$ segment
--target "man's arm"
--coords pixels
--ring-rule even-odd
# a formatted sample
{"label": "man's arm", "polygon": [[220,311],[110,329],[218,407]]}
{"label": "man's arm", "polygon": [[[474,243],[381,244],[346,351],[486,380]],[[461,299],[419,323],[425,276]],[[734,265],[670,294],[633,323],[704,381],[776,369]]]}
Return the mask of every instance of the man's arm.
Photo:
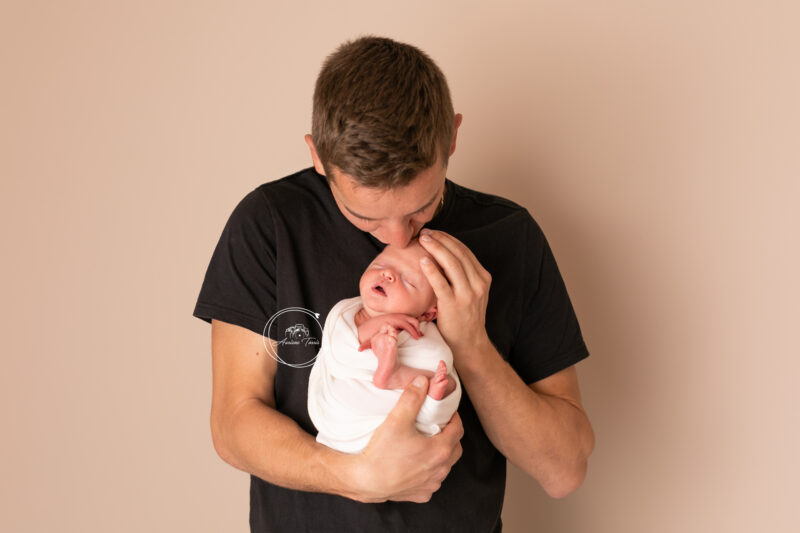
{"label": "man's arm", "polygon": [[456,354],[454,358],[463,387],[468,393],[486,433],[494,445],[510,461],[538,481],[551,497],[558,498],[566,496],[578,488],[585,478],[588,458],[594,448],[594,435],[587,416],[582,407],[576,371],[573,366],[528,386],[492,346],[476,347],[473,354]]}
{"label": "man's arm", "polygon": [[537,480],[550,496],[563,497],[578,488],[585,477],[587,460],[594,446],[594,435],[588,419],[581,405],[577,378],[574,366],[527,386],[491,344],[485,329],[485,316],[491,277],[465,245],[445,232],[423,230],[420,242],[444,270],[447,278],[429,262],[422,258],[421,265],[438,298],[438,328],[453,352],[456,369],[490,440],[507,458]]}
{"label": "man's arm", "polygon": [[212,360],[213,386],[211,414],[211,431],[215,449],[222,459],[237,468],[275,484],[292,489],[336,494],[364,502],[378,502],[387,500],[428,501],[461,454],[460,440],[464,430],[457,415],[441,434],[428,438],[416,431],[414,421],[427,392],[427,382],[407,388],[383,425],[377,429],[365,452],[356,456],[338,452],[318,443],[291,419],[275,410],[274,385],[277,362],[267,354],[260,335],[241,327],[212,320]]}

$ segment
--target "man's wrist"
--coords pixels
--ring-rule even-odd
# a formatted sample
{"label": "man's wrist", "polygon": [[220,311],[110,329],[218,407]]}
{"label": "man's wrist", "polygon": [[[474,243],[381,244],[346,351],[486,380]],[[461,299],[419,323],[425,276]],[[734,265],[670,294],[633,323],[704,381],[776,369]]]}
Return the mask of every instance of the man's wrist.
{"label": "man's wrist", "polygon": [[454,360],[459,374],[466,373],[475,373],[480,374],[498,358],[502,359],[499,353],[485,332],[475,340],[461,347],[454,349]]}
{"label": "man's wrist", "polygon": [[328,492],[358,501],[363,501],[364,495],[360,488],[362,479],[359,455],[343,453],[317,443],[316,448],[317,461],[322,467],[329,482]]}

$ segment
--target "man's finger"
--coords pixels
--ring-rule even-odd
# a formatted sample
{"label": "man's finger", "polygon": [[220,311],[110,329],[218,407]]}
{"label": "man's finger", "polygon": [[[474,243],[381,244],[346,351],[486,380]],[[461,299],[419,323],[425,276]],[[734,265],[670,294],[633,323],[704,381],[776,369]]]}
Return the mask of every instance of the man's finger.
{"label": "man's finger", "polygon": [[463,452],[462,446],[460,445],[455,446],[448,460],[448,465],[451,469],[458,461],[461,457]]}
{"label": "man's finger", "polygon": [[428,241],[420,240],[423,245],[436,259],[449,275],[453,275],[452,284],[460,283],[462,274],[464,280],[470,284],[474,284],[482,279],[484,269],[470,249],[459,240],[445,232],[425,229],[423,233],[432,239]]}
{"label": "man's finger", "polygon": [[452,468],[455,463],[461,458],[463,451],[460,441],[463,436],[463,425],[459,416],[456,412],[451,420],[439,436],[446,439],[453,439],[453,447],[447,462],[448,468]]}
{"label": "man's finger", "polygon": [[461,258],[456,255],[446,246],[431,231],[421,237],[419,242],[441,267],[445,273],[450,283],[453,287],[458,287],[469,284],[470,280],[468,274],[465,269],[466,265],[462,263]]}
{"label": "man's finger", "polygon": [[452,288],[445,277],[436,267],[428,257],[424,257],[420,259],[420,265],[424,275],[426,276],[433,289],[437,299],[446,299],[452,295]]}
{"label": "man's finger", "polygon": [[414,428],[416,418],[427,395],[428,381],[425,376],[419,375],[407,386],[394,407],[387,417],[386,422],[406,427]]}
{"label": "man's finger", "polygon": [[441,436],[452,439],[455,441],[460,441],[464,434],[463,424],[457,410],[451,418],[451,419],[441,432]]}

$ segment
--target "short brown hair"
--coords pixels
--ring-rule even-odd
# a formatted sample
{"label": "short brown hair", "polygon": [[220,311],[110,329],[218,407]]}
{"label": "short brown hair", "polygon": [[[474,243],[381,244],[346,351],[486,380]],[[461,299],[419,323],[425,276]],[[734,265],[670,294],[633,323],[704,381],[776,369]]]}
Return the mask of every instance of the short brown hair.
{"label": "short brown hair", "polygon": [[455,127],[455,116],[445,76],[428,55],[415,47],[386,38],[367,36],[343,44],[326,59],[317,79],[313,101],[312,136],[315,148],[330,180],[332,167],[351,176],[362,186],[388,188],[406,185],[422,171],[434,165],[438,155],[443,165],[447,164]]}

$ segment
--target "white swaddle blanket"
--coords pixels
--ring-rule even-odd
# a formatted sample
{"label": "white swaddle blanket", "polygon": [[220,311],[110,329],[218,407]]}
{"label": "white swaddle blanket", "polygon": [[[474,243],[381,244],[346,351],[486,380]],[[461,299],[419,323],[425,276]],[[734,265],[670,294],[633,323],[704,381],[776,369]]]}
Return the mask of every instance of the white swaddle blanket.
{"label": "white swaddle blanket", "polygon": [[[339,301],[329,312],[323,329],[322,344],[310,374],[308,394],[308,411],[311,419],[318,430],[317,441],[339,451],[358,454],[366,447],[374,431],[384,420],[402,394],[402,390],[388,390],[377,388],[372,381],[378,360],[370,348],[359,353],[358,333],[354,321],[354,316],[362,306],[361,296]],[[421,322],[420,326],[423,336],[416,340],[405,330],[398,333],[398,357],[401,364],[434,372],[440,359],[446,363],[449,376],[455,380],[456,389],[446,397],[438,401],[427,396],[416,420],[416,429],[429,436],[440,432],[457,409],[461,395],[461,385],[453,365],[452,353],[433,322]]]}

